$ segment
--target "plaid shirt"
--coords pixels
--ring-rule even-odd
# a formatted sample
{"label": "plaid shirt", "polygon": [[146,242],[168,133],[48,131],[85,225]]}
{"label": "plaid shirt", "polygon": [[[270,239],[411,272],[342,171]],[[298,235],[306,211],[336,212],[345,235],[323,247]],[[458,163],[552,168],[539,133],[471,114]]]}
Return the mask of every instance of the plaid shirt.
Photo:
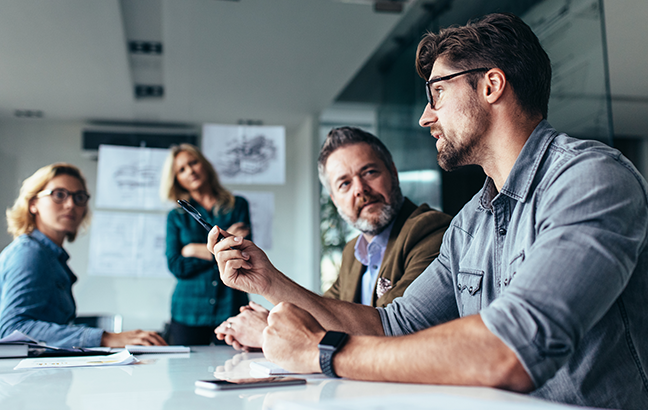
{"label": "plaid shirt", "polygon": [[[239,312],[239,307],[248,303],[247,294],[227,287],[222,283],[216,262],[191,257],[187,258],[181,255],[181,251],[184,246],[191,243],[207,243],[208,232],[180,207],[169,212],[167,220],[166,253],[169,269],[178,281],[172,297],[171,314],[173,320],[184,325],[195,326],[215,326]],[[226,213],[208,211],[193,199],[189,201],[209,223],[226,229],[234,223],[242,222],[250,226],[249,206],[246,199],[236,196],[234,208]],[[245,239],[251,239],[251,234]]]}

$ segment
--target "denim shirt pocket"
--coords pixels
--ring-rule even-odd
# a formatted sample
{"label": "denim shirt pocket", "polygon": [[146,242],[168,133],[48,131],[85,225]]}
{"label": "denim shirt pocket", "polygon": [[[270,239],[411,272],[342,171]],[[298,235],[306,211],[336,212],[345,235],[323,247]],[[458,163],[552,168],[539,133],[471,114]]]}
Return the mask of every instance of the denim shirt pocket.
{"label": "denim shirt pocket", "polygon": [[458,306],[460,310],[460,316],[463,317],[478,313],[481,309],[482,284],[483,278],[483,271],[463,271],[458,273],[457,280],[457,290]]}

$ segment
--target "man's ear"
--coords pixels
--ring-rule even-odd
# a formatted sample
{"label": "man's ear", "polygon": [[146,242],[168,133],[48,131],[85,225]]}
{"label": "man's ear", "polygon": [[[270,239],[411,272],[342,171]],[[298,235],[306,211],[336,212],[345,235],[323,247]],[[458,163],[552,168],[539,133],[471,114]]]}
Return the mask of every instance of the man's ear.
{"label": "man's ear", "polygon": [[501,69],[497,68],[493,68],[487,72],[485,76],[483,90],[484,96],[487,101],[492,104],[498,101],[502,96],[507,85],[507,81],[506,77],[504,73]]}

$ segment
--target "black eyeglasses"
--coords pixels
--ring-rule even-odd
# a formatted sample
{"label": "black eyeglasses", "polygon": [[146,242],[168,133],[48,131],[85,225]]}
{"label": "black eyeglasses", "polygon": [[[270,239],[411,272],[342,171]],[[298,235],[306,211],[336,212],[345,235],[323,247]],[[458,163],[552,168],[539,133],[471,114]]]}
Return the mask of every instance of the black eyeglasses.
{"label": "black eyeglasses", "polygon": [[40,198],[46,196],[50,196],[55,203],[60,204],[64,202],[70,196],[72,196],[73,201],[76,206],[85,206],[91,196],[84,191],[71,192],[64,188],[56,188],[52,190],[40,191],[35,197]]}
{"label": "black eyeglasses", "polygon": [[470,73],[482,71],[487,71],[491,68],[476,68],[463,71],[446,76],[426,81],[426,93],[427,99],[431,109],[435,109],[435,103],[438,98],[438,96],[435,91],[432,90],[431,84],[442,81],[448,80],[456,77],[462,75]]}

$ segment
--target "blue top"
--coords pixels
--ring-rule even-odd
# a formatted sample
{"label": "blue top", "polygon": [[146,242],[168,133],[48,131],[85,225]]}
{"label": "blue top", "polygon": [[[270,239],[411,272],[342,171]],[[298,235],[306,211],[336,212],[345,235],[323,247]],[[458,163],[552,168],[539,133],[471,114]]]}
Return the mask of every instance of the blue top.
{"label": "blue top", "polygon": [[401,298],[379,311],[386,335],[398,335],[413,332],[460,317],[479,314],[487,327],[515,352],[536,386],[533,395],[555,401],[584,406],[630,409],[648,409],[648,315],[645,308],[648,291],[648,202],[646,182],[628,160],[616,150],[597,142],[573,139],[558,133],[543,120],[529,137],[499,194],[489,177],[482,189],[453,220],[444,238],[439,257],[414,281]]}
{"label": "blue top", "polygon": [[368,244],[363,234],[361,234],[356,242],[354,249],[354,256],[360,263],[367,267],[362,277],[361,296],[361,303],[365,305],[372,306],[372,298],[376,288],[376,283],[384,255],[394,223],[396,217],[381,233],[377,235]]}
{"label": "blue top", "polygon": [[72,285],[76,282],[77,278],[68,267],[67,262],[69,255],[40,231],[34,229],[32,233],[19,236],[0,253],[0,337],[4,337],[17,330],[49,345],[60,347],[93,347],[100,346],[103,329],[70,325],[76,316],[76,307],[72,292]]}
{"label": "blue top", "polygon": [[[169,212],[167,220],[166,253],[169,269],[178,281],[172,297],[171,314],[173,321],[190,326],[216,326],[230,317],[239,313],[239,307],[248,304],[247,294],[227,287],[221,281],[216,260],[207,261],[202,259],[182,256],[181,251],[184,246],[191,243],[207,243],[208,232],[189,214],[179,207]],[[216,214],[205,209],[193,199],[188,202],[196,208],[207,222],[225,229],[238,221],[250,226],[249,206],[246,199],[236,196],[234,206],[229,212]],[[250,234],[246,239],[252,239]]]}

